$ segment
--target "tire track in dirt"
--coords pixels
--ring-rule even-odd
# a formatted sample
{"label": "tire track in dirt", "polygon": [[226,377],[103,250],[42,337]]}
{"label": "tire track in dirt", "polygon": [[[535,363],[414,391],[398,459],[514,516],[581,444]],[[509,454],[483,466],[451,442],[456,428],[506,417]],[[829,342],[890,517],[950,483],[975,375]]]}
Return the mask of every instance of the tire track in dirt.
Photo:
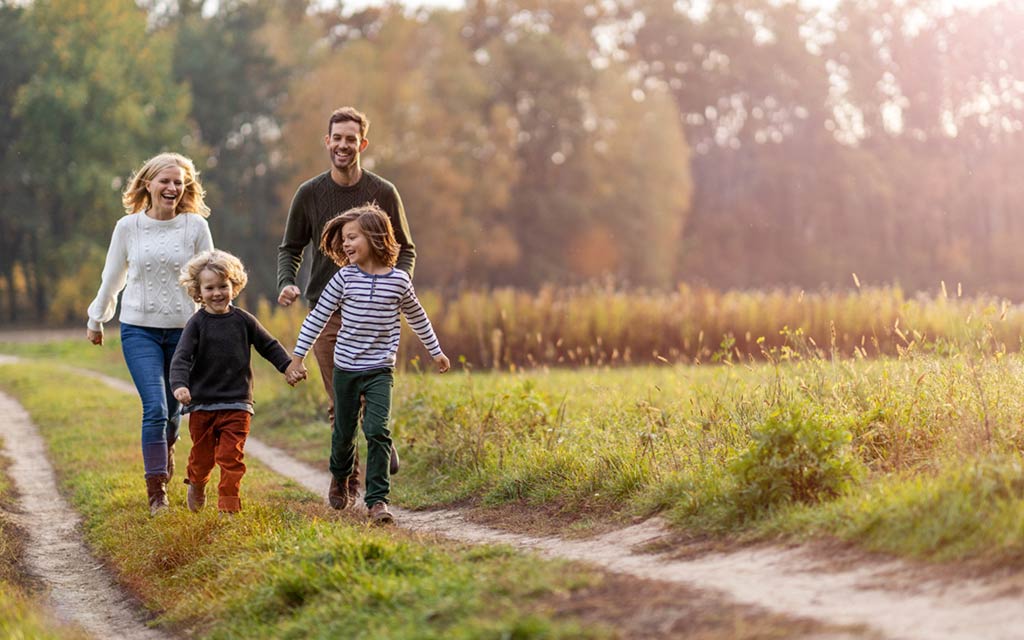
{"label": "tire track in dirt", "polygon": [[[588,539],[570,540],[553,536],[539,537],[498,530],[470,522],[458,510],[415,511],[393,508],[401,527],[472,544],[503,544],[549,557],[581,561],[638,578],[666,581],[720,593],[736,602],[753,605],[784,615],[811,618],[832,625],[863,625],[895,640],[911,639],[936,640],[1015,640],[1024,637],[1024,609],[1019,594],[1019,584],[1000,579],[945,579],[932,572],[895,560],[883,561],[853,553],[843,558],[842,568],[803,547],[760,546],[736,551],[710,553],[696,558],[677,559],[666,553],[647,553],[642,548],[667,537],[670,532],[656,519]],[[293,480],[313,493],[325,496],[330,479],[329,474],[291,457],[285,452],[249,436],[245,451],[274,471]],[[123,392],[136,393],[132,384],[91,371],[75,369]]]}
{"label": "tire track in dirt", "polygon": [[59,493],[53,468],[48,459],[43,441],[24,409],[10,396],[0,393],[0,430],[5,455],[11,460],[10,475],[18,494],[19,512],[11,518],[28,536],[24,559],[28,573],[40,579],[48,587],[47,602],[59,619],[76,624],[97,638],[122,638],[128,640],[170,640],[176,636],[145,626],[144,616],[135,599],[117,585],[106,568],[89,553],[79,533],[79,516]]}

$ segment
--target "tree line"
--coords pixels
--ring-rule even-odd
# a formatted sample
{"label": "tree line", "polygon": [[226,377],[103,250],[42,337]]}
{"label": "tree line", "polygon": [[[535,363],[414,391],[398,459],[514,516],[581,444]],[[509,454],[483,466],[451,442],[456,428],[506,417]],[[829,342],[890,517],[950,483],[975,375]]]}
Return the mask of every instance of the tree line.
{"label": "tree line", "polygon": [[679,1],[675,0],[470,0],[464,9],[406,11],[395,4],[352,13],[301,0],[255,0],[212,3],[115,0],[0,0],[0,312],[7,321],[77,322],[96,287],[124,180],[145,158],[163,149],[177,150],[194,157],[208,191],[215,243],[243,258],[251,273],[249,297],[275,298],[275,255],[291,195],[298,183],[328,168],[321,142],[330,110],[351,103],[372,118],[365,164],[399,186],[420,255],[416,284],[450,293],[493,285],[532,289],[609,279],[622,286],[666,290],[683,280],[722,288],[846,286],[853,271],[866,281],[898,282],[911,290],[944,281],[1016,296],[1023,226],[1014,213],[1022,183],[1012,175],[1019,152],[1024,104],[1024,8],[1010,2],[956,9],[939,0],[848,0],[828,9],[782,0]]}

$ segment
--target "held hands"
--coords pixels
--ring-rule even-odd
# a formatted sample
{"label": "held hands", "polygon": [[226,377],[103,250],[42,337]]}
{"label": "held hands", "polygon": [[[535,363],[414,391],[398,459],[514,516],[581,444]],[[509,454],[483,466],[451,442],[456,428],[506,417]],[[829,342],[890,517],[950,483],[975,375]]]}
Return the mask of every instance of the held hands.
{"label": "held hands", "polygon": [[286,380],[289,385],[293,386],[299,382],[307,378],[307,370],[303,363],[303,359],[293,356],[292,361],[284,373]]}
{"label": "held hands", "polygon": [[439,373],[443,373],[447,372],[450,368],[450,362],[447,356],[443,353],[442,353],[432,358],[437,366]]}
{"label": "held hands", "polygon": [[189,389],[185,387],[181,387],[174,390],[173,393],[174,397],[178,400],[178,402],[184,405],[191,404],[191,397]]}
{"label": "held hands", "polygon": [[300,289],[294,285],[287,285],[279,292],[278,303],[281,305],[286,307],[292,304],[300,295]]}
{"label": "held hands", "polygon": [[97,345],[102,345],[104,340],[104,335],[102,330],[96,331],[91,329],[87,329],[87,338],[92,344]]}

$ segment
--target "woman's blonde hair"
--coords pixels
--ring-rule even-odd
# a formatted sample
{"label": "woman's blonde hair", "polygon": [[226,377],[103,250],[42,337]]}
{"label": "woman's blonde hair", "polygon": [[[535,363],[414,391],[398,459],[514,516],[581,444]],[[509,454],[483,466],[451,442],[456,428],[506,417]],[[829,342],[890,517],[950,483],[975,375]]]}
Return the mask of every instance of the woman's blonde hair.
{"label": "woman's blonde hair", "polygon": [[179,279],[179,283],[186,288],[188,294],[196,303],[202,303],[200,279],[200,273],[205,270],[212,271],[232,283],[234,297],[238,296],[247,284],[247,274],[241,260],[232,254],[221,250],[214,249],[200,253],[190,260],[182,270]]}
{"label": "woman's blonde hair", "polygon": [[395,238],[392,225],[386,213],[375,204],[369,204],[347,210],[331,220],[326,224],[322,234],[320,248],[322,252],[340,266],[345,266],[349,264],[348,256],[344,254],[342,230],[345,224],[356,221],[367,239],[371,252],[376,260],[385,266],[392,267],[396,264],[399,251],[399,246]]}
{"label": "woman's blonde hair", "polygon": [[151,197],[146,184],[155,178],[160,171],[172,167],[180,167],[184,174],[184,192],[176,208],[175,213],[189,212],[208,217],[211,211],[204,201],[206,193],[199,180],[199,174],[191,160],[181,154],[168,152],[156,155],[145,162],[132,176],[122,195],[122,200],[126,213],[131,214],[143,211],[152,207]]}

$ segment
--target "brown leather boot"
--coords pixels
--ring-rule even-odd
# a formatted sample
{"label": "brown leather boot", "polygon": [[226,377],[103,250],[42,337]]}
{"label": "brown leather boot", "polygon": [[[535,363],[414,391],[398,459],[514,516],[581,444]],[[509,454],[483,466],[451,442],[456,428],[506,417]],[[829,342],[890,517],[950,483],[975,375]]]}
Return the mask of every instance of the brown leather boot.
{"label": "brown leather boot", "polygon": [[346,482],[338,482],[332,473],[328,496],[329,500],[329,505],[336,510],[342,510],[348,508],[354,500],[350,496],[348,492],[348,486]]}
{"label": "brown leather boot", "polygon": [[381,525],[390,525],[394,523],[394,519],[393,514],[389,511],[387,503],[379,502],[369,506],[368,515],[372,524]]}
{"label": "brown leather boot", "polygon": [[358,451],[356,451],[354,461],[353,469],[346,482],[347,490],[348,506],[353,506],[360,492],[361,484],[360,479],[359,456]]}
{"label": "brown leather boot", "polygon": [[169,442],[167,448],[168,452],[167,465],[167,481],[169,482],[173,475],[175,468],[174,452],[175,448],[175,442]]}
{"label": "brown leather boot", "polygon": [[394,444],[392,444],[390,454],[389,467],[389,471],[390,475],[394,475],[398,473],[400,468],[400,459],[396,448]]}
{"label": "brown leather boot", "polygon": [[151,516],[154,516],[170,507],[166,491],[167,475],[158,475],[146,477],[148,500]]}

